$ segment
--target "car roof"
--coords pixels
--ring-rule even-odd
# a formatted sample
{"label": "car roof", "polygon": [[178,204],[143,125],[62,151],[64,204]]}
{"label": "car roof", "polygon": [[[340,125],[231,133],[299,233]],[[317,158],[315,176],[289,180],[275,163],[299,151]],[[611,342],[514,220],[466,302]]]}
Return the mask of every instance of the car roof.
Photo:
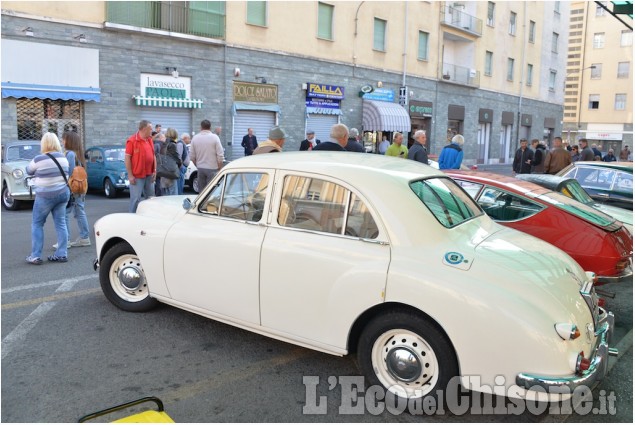
{"label": "car roof", "polygon": [[615,162],[593,161],[578,161],[571,165],[583,165],[596,167],[609,168],[613,168],[618,169],[624,171],[630,171],[632,174],[633,163],[624,161]]}
{"label": "car roof", "polygon": [[111,144],[109,145],[100,145],[88,147],[86,150],[88,150],[98,148],[104,149],[121,148],[125,148],[125,144],[120,144],[122,145],[116,144]]}
{"label": "car roof", "polygon": [[536,196],[553,191],[531,182],[517,179],[517,178],[489,172],[456,170],[449,171],[445,170],[446,174],[453,178],[467,177],[467,180],[480,183],[504,188],[522,194],[526,194],[531,193]]}
{"label": "car roof", "polygon": [[39,144],[42,142],[39,140],[18,140],[16,141],[12,141],[2,142],[2,146],[6,146],[25,145]]}

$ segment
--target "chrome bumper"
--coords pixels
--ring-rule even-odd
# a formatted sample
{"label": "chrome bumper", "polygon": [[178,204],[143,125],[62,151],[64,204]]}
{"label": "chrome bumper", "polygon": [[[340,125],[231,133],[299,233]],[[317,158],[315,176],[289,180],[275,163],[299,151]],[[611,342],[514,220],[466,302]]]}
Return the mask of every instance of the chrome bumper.
{"label": "chrome bumper", "polygon": [[595,383],[600,381],[608,374],[608,355],[617,356],[618,354],[617,350],[609,347],[613,334],[615,318],[613,312],[608,312],[601,308],[599,308],[598,326],[596,328],[597,343],[589,369],[581,374],[557,377],[539,376],[531,374],[521,373],[517,375],[516,380],[517,385],[528,390],[537,390],[549,393],[558,393],[571,394],[577,387],[582,386],[592,387]]}
{"label": "chrome bumper", "polygon": [[97,258],[93,260],[93,267],[94,271],[97,271],[99,268],[99,261]]}
{"label": "chrome bumper", "polygon": [[598,276],[598,284],[615,283],[630,280],[633,278],[633,273],[632,266],[628,266],[630,267],[625,268],[621,274],[617,276]]}

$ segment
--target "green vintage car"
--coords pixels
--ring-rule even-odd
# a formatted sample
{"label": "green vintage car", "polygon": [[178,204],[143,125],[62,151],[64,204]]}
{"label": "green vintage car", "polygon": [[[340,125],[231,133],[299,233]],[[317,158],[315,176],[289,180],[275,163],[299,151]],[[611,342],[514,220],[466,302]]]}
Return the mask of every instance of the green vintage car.
{"label": "green vintage car", "polygon": [[22,141],[12,141],[2,144],[1,158],[2,168],[2,206],[7,210],[15,210],[19,209],[22,202],[27,201],[33,201],[35,197],[35,193],[31,189],[29,185],[30,180],[27,176],[25,171],[26,167],[33,158],[40,153],[40,141],[32,140],[26,140]]}

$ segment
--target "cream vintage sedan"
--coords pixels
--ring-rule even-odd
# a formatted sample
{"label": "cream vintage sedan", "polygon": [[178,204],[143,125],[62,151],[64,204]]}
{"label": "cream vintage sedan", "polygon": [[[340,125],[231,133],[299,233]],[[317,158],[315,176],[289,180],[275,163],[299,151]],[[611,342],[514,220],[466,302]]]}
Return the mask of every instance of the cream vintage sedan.
{"label": "cream vintage sedan", "polygon": [[540,240],[494,223],[456,183],[439,171],[416,162],[367,154],[331,152],[295,152],[246,157],[228,164],[194,200],[179,195],[143,200],[135,214],[111,214],[95,223],[97,254],[96,262],[104,295],[114,304],[125,311],[147,311],[160,302],[297,345],[340,356],[355,352],[368,384],[379,384],[393,394],[409,399],[438,394],[457,375],[468,389],[474,376],[480,379],[478,390],[515,397],[548,398],[600,380],[606,372],[614,317],[602,308],[592,286],[593,275],[582,270],[567,254]]}

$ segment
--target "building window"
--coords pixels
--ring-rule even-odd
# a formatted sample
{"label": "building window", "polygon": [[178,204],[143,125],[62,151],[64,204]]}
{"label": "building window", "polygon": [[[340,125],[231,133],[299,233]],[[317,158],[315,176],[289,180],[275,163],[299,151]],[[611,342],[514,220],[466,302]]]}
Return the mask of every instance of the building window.
{"label": "building window", "polygon": [[511,35],[515,35],[516,33],[516,18],[517,14],[514,12],[510,12],[509,30],[509,34]]}
{"label": "building window", "polygon": [[618,65],[617,78],[628,78],[630,73],[630,62],[619,62]]}
{"label": "building window", "polygon": [[83,102],[68,100],[32,99],[20,98],[16,102],[17,128],[18,140],[40,140],[43,134],[47,132],[52,132],[56,134],[61,141],[64,131],[74,131],[83,136],[82,115],[82,109]]}
{"label": "building window", "polygon": [[605,33],[595,33],[593,37],[593,48],[597,49],[602,48],[604,47]]}
{"label": "building window", "polygon": [[558,48],[559,34],[554,32],[553,34],[552,32],[552,52],[554,53],[558,53]]}
{"label": "building window", "polygon": [[615,97],[615,110],[625,110],[626,108],[626,94],[616,94]]}
{"label": "building window", "polygon": [[597,2],[596,4],[596,11],[595,15],[598,16],[604,16],[606,15],[606,11],[601,5],[597,4],[597,3],[601,3],[606,6],[608,2],[604,1],[602,2]]}
{"label": "building window", "polygon": [[334,6],[328,4],[322,3],[318,3],[318,32],[317,37],[323,39],[329,40],[333,40],[333,18]]}
{"label": "building window", "polygon": [[510,58],[508,58],[507,73],[507,80],[509,81],[513,81],[514,69],[514,59]]}
{"label": "building window", "polygon": [[549,81],[549,91],[553,92],[555,91],[556,81],[557,71],[553,70],[550,70]]}
{"label": "building window", "polygon": [[591,79],[599,79],[601,78],[602,70],[602,64],[598,63],[595,63],[591,65]]}
{"label": "building window", "polygon": [[535,43],[535,38],[536,24],[534,21],[530,21],[529,28],[529,42],[531,43]]}
{"label": "building window", "polygon": [[490,51],[486,51],[485,64],[485,70],[484,72],[486,76],[492,76],[493,56],[493,52]]}
{"label": "building window", "polygon": [[494,26],[495,16],[495,3],[493,2],[488,2],[487,22],[487,25],[492,27]]}
{"label": "building window", "polygon": [[374,18],[374,30],[373,49],[384,52],[385,50],[386,31],[386,27],[387,21],[378,18]]}
{"label": "building window", "polygon": [[621,33],[621,41],[620,46],[624,47],[625,46],[632,46],[632,30],[623,30]]}
{"label": "building window", "polygon": [[418,55],[418,59],[423,60],[428,60],[428,47],[429,33],[423,31],[419,31],[419,38]]}
{"label": "building window", "polygon": [[263,26],[267,25],[267,1],[247,1],[247,17],[246,22],[249,24]]}
{"label": "building window", "polygon": [[593,94],[589,95],[589,109],[593,109],[595,110],[599,109],[600,95],[598,94]]}
{"label": "building window", "polygon": [[526,85],[528,86],[532,86],[533,76],[533,66],[532,64],[528,64],[527,67],[527,80]]}

